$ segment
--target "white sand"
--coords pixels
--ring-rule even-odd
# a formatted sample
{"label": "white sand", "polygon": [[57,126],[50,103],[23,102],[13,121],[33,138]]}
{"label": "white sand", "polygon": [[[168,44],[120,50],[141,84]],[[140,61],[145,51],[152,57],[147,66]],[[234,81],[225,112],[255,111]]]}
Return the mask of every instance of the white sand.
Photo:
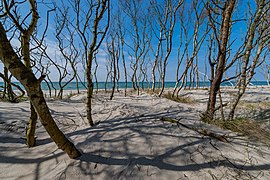
{"label": "white sand", "polygon": [[[141,96],[131,95],[127,97],[117,94],[112,101],[108,100],[109,94],[97,94],[94,100],[93,115],[95,122],[101,121],[97,126],[91,128],[87,126],[85,115],[84,94],[76,95],[67,100],[48,100],[48,104],[56,121],[64,132],[75,144],[83,152],[83,156],[76,160],[71,160],[50,140],[43,127],[39,124],[37,130],[37,146],[30,149],[26,147],[24,138],[25,126],[29,112],[28,107],[28,102],[13,104],[5,102],[0,102],[0,179],[118,179],[250,179],[270,179],[270,148],[262,144],[251,142],[237,134],[204,124],[199,121],[199,113],[206,107],[207,91],[198,91],[184,92],[197,101],[195,104],[183,104],[143,93]],[[225,143],[200,134],[194,131],[175,124],[160,121],[160,117],[171,117],[179,120],[184,124],[195,127],[205,127],[216,133],[228,135],[230,143]],[[267,101],[270,94],[268,89],[257,88],[251,90],[245,95],[244,100],[256,101]],[[227,93],[227,101],[231,98],[231,94]]]}

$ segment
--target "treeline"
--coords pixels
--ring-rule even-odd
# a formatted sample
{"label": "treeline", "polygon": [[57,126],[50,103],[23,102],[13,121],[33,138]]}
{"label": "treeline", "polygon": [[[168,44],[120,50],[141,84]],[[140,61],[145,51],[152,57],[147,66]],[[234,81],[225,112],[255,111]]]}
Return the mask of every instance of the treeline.
{"label": "treeline", "polygon": [[[115,91],[119,90],[119,80],[124,81],[126,85],[124,91],[126,96],[128,82],[132,82],[132,87],[138,94],[143,90],[156,91],[156,82],[162,83],[158,94],[161,98],[164,92],[165,83],[169,62],[175,69],[175,86],[171,97],[179,96],[181,89],[188,89],[199,88],[199,81],[210,81],[209,98],[206,111],[201,118],[209,122],[213,120],[217,110],[223,111],[222,96],[220,90],[221,83],[231,81],[236,82],[237,94],[230,106],[230,111],[228,115],[221,114],[224,120],[233,120],[236,107],[256,72],[262,72],[266,80],[269,81],[269,53],[270,31],[269,23],[270,17],[270,2],[266,0],[251,0],[243,2],[232,0],[200,0],[187,1],[183,0],[120,0],[116,1],[104,0],[91,0],[43,1],[39,2],[35,0],[19,1],[2,0],[0,6],[1,10],[0,19],[0,59],[4,66],[0,76],[5,83],[0,95],[14,103],[26,93],[11,81],[14,76],[24,87],[30,100],[31,111],[27,133],[27,143],[29,147],[35,146],[35,128],[38,115],[49,134],[59,147],[69,154],[70,158],[76,158],[81,154],[58,128],[53,119],[46,104],[40,85],[42,81],[46,82],[51,96],[63,98],[63,89],[71,82],[76,82],[78,94],[80,91],[79,84],[86,82],[87,95],[86,112],[89,125],[94,126],[94,121],[91,113],[94,88],[94,81],[97,85],[100,66],[104,66],[101,57],[106,60],[105,64],[106,70],[101,72],[107,81],[113,83],[110,99],[112,99]],[[59,90],[54,87],[52,74],[57,74]],[[12,90],[17,87],[21,93],[17,94]],[[145,82],[150,85],[144,87]],[[221,103],[217,104],[218,97]]]}

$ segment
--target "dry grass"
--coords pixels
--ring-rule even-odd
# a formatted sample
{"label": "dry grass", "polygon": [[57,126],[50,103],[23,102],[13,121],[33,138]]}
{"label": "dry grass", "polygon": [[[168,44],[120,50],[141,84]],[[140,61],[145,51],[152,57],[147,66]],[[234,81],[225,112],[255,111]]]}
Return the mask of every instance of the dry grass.
{"label": "dry grass", "polygon": [[228,92],[224,91],[225,92],[229,94],[229,95],[233,97],[237,97],[237,92],[231,91],[226,91]]}
{"label": "dry grass", "polygon": [[270,145],[270,132],[266,130],[263,128],[262,127],[260,123],[254,120],[243,118],[237,118],[231,121],[227,120],[224,121],[220,119],[216,119],[210,123],[216,125],[224,129],[226,129],[231,130],[231,131],[240,133],[245,136],[249,137],[252,141],[259,141],[264,143],[268,145]]}
{"label": "dry grass", "polygon": [[164,97],[173,101],[181,103],[192,104],[195,102],[191,97],[187,96],[177,96],[179,97],[175,96],[172,96],[171,92],[168,91],[168,92],[163,95]]}
{"label": "dry grass", "polygon": [[148,89],[146,92],[151,95],[155,94],[159,94],[161,90],[160,88],[155,88],[154,92],[153,93],[152,89]]}
{"label": "dry grass", "polygon": [[259,103],[263,105],[262,106],[269,108],[270,106],[270,102],[268,101],[264,101],[266,102],[261,102]]}
{"label": "dry grass", "polygon": [[270,108],[270,102],[252,102],[240,101],[238,105],[238,106],[239,109],[243,109],[253,112],[255,111],[256,112],[261,109],[265,109],[268,108],[266,109]]}
{"label": "dry grass", "polygon": [[238,106],[240,109],[244,109],[247,110],[252,111],[258,108],[259,106],[260,108],[260,104],[259,103],[255,103],[251,102],[240,101],[238,105]]}
{"label": "dry grass", "polygon": [[65,98],[69,99],[74,96],[78,94],[75,92],[75,93],[71,91],[70,90],[69,94],[67,94]]}

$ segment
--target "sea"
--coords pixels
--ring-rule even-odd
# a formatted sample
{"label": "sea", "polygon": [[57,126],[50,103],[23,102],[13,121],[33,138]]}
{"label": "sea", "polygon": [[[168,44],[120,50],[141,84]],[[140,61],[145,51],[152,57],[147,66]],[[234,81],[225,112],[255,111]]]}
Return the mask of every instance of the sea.
{"label": "sea", "polygon": [[[107,82],[107,84],[104,82],[97,82],[99,83],[94,83],[94,86],[95,90],[98,86],[98,89],[105,89],[105,83],[107,89],[111,89],[113,84],[112,82]],[[265,86],[269,85],[267,81],[253,81],[248,85],[253,86]],[[64,90],[75,90],[77,89],[77,85],[76,82],[71,82],[66,86],[65,86]],[[138,83],[140,88],[145,88],[152,87],[152,83],[151,82],[147,83],[149,82],[140,83],[142,82]],[[51,89],[54,90],[54,89],[59,90],[60,88],[59,82],[52,82],[51,84],[50,82]],[[210,82],[199,82],[198,84],[200,88],[206,88],[210,86]],[[175,82],[165,82],[165,88],[174,88],[175,86]],[[233,87],[237,84],[234,82],[224,82],[226,83],[222,83],[221,86],[231,86]],[[79,81],[78,86],[80,90],[84,90],[87,84]],[[124,89],[126,87],[126,83],[124,82],[119,82],[118,84],[118,88],[120,89]],[[49,89],[47,83],[42,81],[41,86],[43,90],[47,90]],[[194,83],[192,84],[188,82],[187,85],[187,87],[196,87],[196,84]],[[160,88],[161,87],[161,83],[159,82],[157,82],[155,86],[156,88]],[[128,82],[127,84],[127,88],[132,88],[132,82]],[[4,83],[2,82],[0,82],[0,92],[3,87]],[[24,89],[22,85],[18,82],[13,82],[18,85],[23,89]],[[180,83],[179,87],[181,85]]]}

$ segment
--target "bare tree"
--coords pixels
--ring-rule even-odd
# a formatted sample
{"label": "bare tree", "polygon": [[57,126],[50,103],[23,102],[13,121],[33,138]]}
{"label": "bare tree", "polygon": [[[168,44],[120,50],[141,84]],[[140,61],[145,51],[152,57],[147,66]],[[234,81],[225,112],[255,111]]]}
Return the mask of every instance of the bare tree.
{"label": "bare tree", "polygon": [[178,1],[166,0],[158,3],[156,0],[152,0],[150,1],[151,5],[151,8],[153,8],[154,15],[157,17],[156,22],[159,35],[155,37],[157,37],[158,43],[155,54],[155,58],[154,63],[152,70],[152,81],[153,79],[152,90],[156,89],[155,88],[155,67],[156,67],[158,62],[159,62],[161,75],[161,90],[159,94],[160,97],[163,93],[165,86],[165,80],[167,64],[168,59],[171,53],[173,40],[173,34],[176,21],[176,17],[178,10],[183,3],[183,1]]}
{"label": "bare tree", "polygon": [[[34,137],[29,135],[34,133],[36,120],[37,112],[40,118],[42,124],[50,136],[57,145],[61,149],[67,153],[70,158],[75,158],[81,155],[79,151],[75,147],[64,135],[59,129],[53,119],[50,113],[42,92],[40,85],[40,82],[46,77],[42,75],[38,80],[34,75],[31,69],[29,45],[30,37],[36,25],[38,17],[36,2],[35,0],[28,0],[31,7],[32,20],[27,29],[23,28],[22,25],[24,23],[19,23],[17,17],[10,13],[10,9],[19,4],[13,0],[9,5],[7,1],[2,1],[5,9],[5,14],[9,16],[11,20],[19,30],[22,34],[21,35],[22,40],[21,43],[21,47],[23,54],[23,58],[25,65],[22,62],[20,57],[16,53],[12,47],[7,37],[6,31],[1,21],[0,24],[0,58],[3,63],[17,80],[23,85],[26,90],[31,103],[31,113],[31,117],[29,126],[27,134],[28,142],[28,146],[34,145],[35,141]],[[12,12],[18,15],[16,11]]]}
{"label": "bare tree", "polygon": [[146,5],[148,5],[146,1],[136,0],[121,0],[120,3],[121,7],[124,11],[124,12],[127,16],[127,21],[130,21],[132,27],[127,29],[126,38],[127,38],[131,39],[129,41],[125,41],[125,43],[129,50],[128,51],[131,60],[130,64],[130,68],[131,68],[133,72],[131,76],[132,86],[133,89],[136,90],[139,95],[139,89],[138,76],[140,69],[140,64],[142,60],[142,59],[147,52],[147,51],[149,44],[147,36],[148,28],[148,21],[146,17],[148,6]]}
{"label": "bare tree", "polygon": [[106,70],[107,70],[105,81],[104,86],[105,91],[107,94],[107,89],[108,81],[109,77],[112,77],[112,62],[110,61],[108,62],[107,62],[105,66],[106,66]]}
{"label": "bare tree", "polygon": [[[220,88],[220,87],[226,64],[227,52],[228,43],[232,21],[232,17],[236,4],[236,0],[227,0],[223,3],[222,7],[211,0],[210,2],[207,2],[207,7],[209,14],[210,24],[213,29],[216,40],[218,44],[218,52],[216,68],[212,83],[211,82],[209,97],[207,105],[207,109],[202,118],[207,121],[212,121],[214,117],[216,101],[216,96]],[[218,34],[218,30],[216,20],[212,18],[213,10],[217,8],[220,9],[222,13],[221,21],[220,26],[220,31],[219,29],[220,34]],[[210,3],[215,6],[213,8],[210,4]]]}
{"label": "bare tree", "polygon": [[119,39],[117,34],[115,30],[113,29],[111,29],[111,31],[109,34],[110,42],[107,42],[107,49],[109,53],[109,60],[111,64],[111,68],[112,74],[111,72],[112,84],[112,91],[110,96],[110,100],[112,100],[114,95],[115,90],[117,81],[119,81],[116,79],[119,79],[119,65],[118,67],[120,56],[120,44],[118,41]]}
{"label": "bare tree", "polygon": [[[249,15],[252,17],[246,36],[244,44],[245,49],[243,53],[241,75],[239,79],[237,95],[233,102],[232,107],[229,114],[229,120],[233,120],[236,108],[241,98],[245,92],[246,88],[249,84],[255,73],[255,68],[262,63],[260,61],[261,54],[264,52],[264,48],[268,46],[270,41],[270,37],[269,18],[267,15],[270,11],[270,2],[263,0],[259,0],[261,1],[256,1],[257,5],[256,11],[254,15],[253,14]],[[252,53],[255,48],[255,58],[251,59]],[[263,56],[263,60],[266,58]]]}
{"label": "bare tree", "polygon": [[[57,96],[58,98],[62,99],[63,97],[63,91],[66,86],[76,78],[77,74],[77,70],[76,66],[78,63],[77,59],[79,59],[80,55],[80,50],[78,50],[77,46],[79,45],[75,44],[76,35],[76,31],[69,26],[67,18],[68,14],[68,10],[67,9],[63,11],[57,11],[61,13],[60,14],[56,14],[56,37],[58,44],[58,46],[60,53],[59,57],[61,62],[62,62],[62,66],[59,66],[56,62],[52,62],[56,67],[59,73],[58,83],[59,85],[59,92]],[[71,69],[71,73],[70,71],[69,69]]]}
{"label": "bare tree", "polygon": [[[92,98],[94,85],[93,84],[91,70],[92,72],[92,64],[95,52],[97,51],[101,44],[105,36],[109,26],[110,8],[110,0],[101,0],[103,1],[98,0],[97,5],[94,12],[95,15],[94,18],[92,34],[92,40],[90,44],[87,61],[87,70],[86,74],[87,80],[87,101],[86,105],[87,109],[87,118],[90,125],[92,126],[94,125],[91,112],[92,110]],[[99,29],[100,25],[100,22],[102,19],[105,13],[107,9],[107,25],[105,26],[105,30],[101,33],[100,33]],[[99,40],[98,37],[100,34],[102,35],[101,36]]]}
{"label": "bare tree", "polygon": [[94,86],[92,74],[92,65],[98,51],[105,37],[108,30],[110,18],[110,0],[90,0],[84,1],[78,0],[72,1],[74,0],[69,0],[67,6],[63,1],[61,6],[65,7],[66,6],[71,7],[69,12],[75,14],[74,24],[73,19],[68,20],[70,26],[74,28],[79,36],[79,40],[83,47],[83,56],[84,60],[83,64],[85,64],[86,77],[87,85],[87,93],[86,112],[87,120],[92,127],[94,124],[91,112],[92,112],[92,99]]}
{"label": "bare tree", "polygon": [[[3,7],[2,11],[3,15],[9,18],[16,28],[15,32],[16,31],[19,31],[20,35],[21,49],[21,54],[23,58],[25,66],[30,70],[32,70],[32,68],[30,56],[30,38],[33,33],[35,30],[38,20],[38,14],[35,0],[28,0],[29,6],[30,4],[30,10],[31,8],[29,15],[31,15],[31,17],[29,25],[24,25],[26,24],[27,16],[25,18],[21,18],[19,13],[17,10],[19,2],[18,2],[3,0],[2,3],[2,7]],[[28,124],[28,127],[26,135],[27,140],[27,144],[30,148],[31,147],[35,145],[35,137],[34,139],[35,130],[37,119],[37,114],[32,104],[30,102],[30,108],[31,112]]]}
{"label": "bare tree", "polygon": [[[189,82],[189,86],[194,86],[193,77],[193,73],[195,73],[196,77],[196,86],[198,89],[199,74],[198,63],[198,54],[205,39],[210,30],[209,26],[204,23],[207,16],[206,17],[206,12],[205,5],[201,2],[197,2],[199,1],[195,0],[193,1],[192,2],[192,9],[186,14],[190,14],[187,18],[190,19],[194,16],[195,18],[193,32],[194,33],[190,34],[187,26],[188,26],[190,21],[186,22],[186,17],[182,15],[181,14],[180,20],[181,28],[183,32],[185,41],[184,45],[184,49],[182,55],[180,53],[181,47],[179,48],[178,53],[178,65],[177,69],[176,78],[177,78],[175,87],[172,96],[174,96],[176,92],[177,91],[177,96],[182,88],[186,87],[187,83],[188,75],[188,71],[190,72],[189,75],[190,80]],[[180,66],[184,58],[186,58],[186,66],[180,77],[179,76],[179,72]],[[193,47],[191,53],[191,57],[189,54],[189,46],[191,41],[193,41]],[[179,84],[181,80],[181,84],[178,90],[176,88],[180,85]]]}
{"label": "bare tree", "polygon": [[99,65],[97,60],[97,56],[96,56],[98,52],[96,52],[96,54],[94,56],[95,67],[94,70],[93,74],[94,74],[96,89],[96,93],[98,93],[99,87],[98,82],[98,78],[97,74]]}
{"label": "bare tree", "polygon": [[[179,43],[180,42],[177,52],[177,59],[178,59],[176,71],[176,81],[172,95],[172,97],[174,97],[180,82],[181,78],[179,78],[180,68],[183,61],[185,57],[185,56],[188,52],[188,48],[190,43],[192,39],[188,37],[188,26],[190,23],[190,21],[183,21],[187,18],[185,16],[184,18],[185,6],[186,5],[183,5],[179,13],[180,25]],[[183,86],[185,84],[182,82],[181,86]],[[184,48],[183,50],[181,49]],[[183,51],[182,53],[180,52]]]}
{"label": "bare tree", "polygon": [[126,97],[127,93],[127,87],[128,83],[127,72],[126,61],[124,47],[125,49],[125,34],[126,30],[122,25],[122,24],[124,21],[125,20],[121,18],[121,14],[119,9],[117,15],[117,23],[116,21],[117,26],[119,42],[119,46],[120,48],[122,61],[124,70],[123,75],[124,73],[125,85],[124,94]]}

